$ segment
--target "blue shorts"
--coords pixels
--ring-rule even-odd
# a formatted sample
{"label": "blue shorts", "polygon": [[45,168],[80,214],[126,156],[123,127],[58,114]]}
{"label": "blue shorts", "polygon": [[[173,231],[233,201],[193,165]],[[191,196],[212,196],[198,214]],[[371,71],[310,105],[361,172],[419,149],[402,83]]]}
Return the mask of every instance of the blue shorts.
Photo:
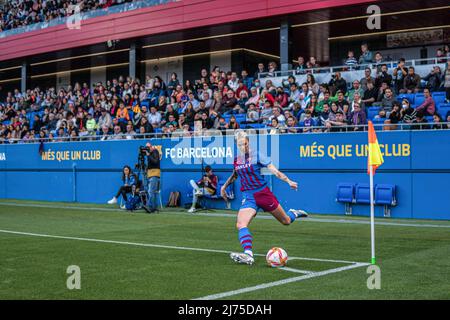
{"label": "blue shorts", "polygon": [[242,203],[240,209],[252,208],[257,211],[260,209],[267,212],[272,212],[278,207],[279,203],[277,199],[270,190],[267,186],[254,190],[246,191],[243,192],[243,198]]}

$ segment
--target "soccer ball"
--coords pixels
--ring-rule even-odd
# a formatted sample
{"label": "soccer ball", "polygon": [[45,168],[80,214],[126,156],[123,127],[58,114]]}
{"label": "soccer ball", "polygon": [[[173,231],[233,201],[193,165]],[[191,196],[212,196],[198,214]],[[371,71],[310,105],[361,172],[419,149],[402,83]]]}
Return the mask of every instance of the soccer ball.
{"label": "soccer ball", "polygon": [[285,250],[281,248],[275,247],[271,249],[267,253],[266,257],[266,261],[269,266],[274,267],[282,267],[286,265],[288,260],[288,256]]}

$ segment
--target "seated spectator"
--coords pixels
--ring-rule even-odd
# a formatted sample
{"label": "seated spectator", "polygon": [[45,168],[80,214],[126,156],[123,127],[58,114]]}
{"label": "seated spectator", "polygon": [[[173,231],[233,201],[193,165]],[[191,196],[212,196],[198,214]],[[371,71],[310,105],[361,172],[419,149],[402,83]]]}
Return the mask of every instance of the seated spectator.
{"label": "seated spectator", "polygon": [[[220,113],[225,114],[230,114],[235,113],[234,111],[234,110],[238,104],[237,103],[237,98],[236,100],[234,91],[230,90],[228,90],[226,96],[223,98],[221,107],[220,112]],[[240,111],[239,109],[236,113],[239,113]]]}
{"label": "seated spectator", "polygon": [[377,74],[377,79],[376,77],[375,84],[377,88],[381,87],[382,83],[386,83],[388,87],[391,87],[392,85],[392,77],[388,72],[388,68],[386,64],[382,64],[380,70]]}
{"label": "seated spectator", "polygon": [[376,87],[374,85],[372,81],[368,81],[366,82],[367,88],[364,92],[362,99],[362,101],[366,107],[370,107],[374,104],[373,103],[377,101],[378,95],[378,91]]}
{"label": "seated spectator", "polygon": [[446,102],[449,103],[450,103],[450,61],[448,64],[447,62],[447,67],[443,75],[443,87],[445,88],[446,96]]}
{"label": "seated spectator", "polygon": [[261,73],[265,73],[267,72],[263,63],[258,63],[258,67],[257,70],[254,75],[255,82],[257,81],[255,80],[261,77],[260,75]]}
{"label": "seated spectator", "polygon": [[336,119],[327,121],[325,126],[327,127],[326,131],[331,132],[340,132],[347,131],[347,125],[346,121],[344,117],[344,113],[340,110],[339,109],[336,113]]}
{"label": "seated spectator", "polygon": [[193,189],[193,195],[192,206],[187,212],[192,213],[196,211],[196,205],[199,197],[203,196],[207,194],[214,195],[216,192],[218,182],[218,178],[213,172],[211,166],[205,166],[205,173],[202,178],[195,182],[194,180],[190,180],[190,184]]}
{"label": "seated spectator", "polygon": [[111,140],[120,140],[124,139],[124,136],[121,129],[119,125],[115,125],[113,131],[113,133],[111,137]]}
{"label": "seated spectator", "polygon": [[93,114],[88,113],[87,115],[86,128],[89,134],[93,134],[97,128],[97,124],[95,120],[92,115]]}
{"label": "seated spectator", "polygon": [[416,109],[417,112],[423,113],[424,116],[430,116],[434,115],[436,111],[434,99],[432,97],[430,91],[430,89],[426,88],[425,88],[423,94],[424,92],[425,101],[419,106]]}
{"label": "seated spectator", "polygon": [[247,89],[251,88],[253,83],[253,79],[249,77],[248,72],[248,71],[244,69],[244,70],[241,71],[241,79],[243,83]]}
{"label": "seated spectator", "polygon": [[299,56],[297,61],[297,65],[295,71],[296,69],[296,74],[301,74],[305,73],[305,69],[307,68],[304,58],[301,56]]}
{"label": "seated spectator", "polygon": [[358,80],[354,80],[353,82],[353,86],[351,90],[349,90],[348,95],[348,101],[351,103],[353,100],[354,94],[357,93],[359,94],[359,97],[362,97],[364,93],[364,91],[360,85],[360,83]]}
{"label": "seated spectator", "polygon": [[421,79],[419,75],[415,73],[415,68],[411,66],[411,67],[408,68],[408,74],[404,79],[403,88],[404,89],[400,91],[403,93],[415,93],[419,92],[420,84]]}
{"label": "seated spectator", "polygon": [[384,121],[385,127],[384,125],[383,130],[395,130],[397,129],[397,125],[401,120],[401,107],[400,102],[396,101],[392,104],[392,110],[389,115],[388,119]]}
{"label": "seated spectator", "polygon": [[347,54],[347,58],[343,64],[349,67],[349,70],[353,70],[357,69],[358,65],[358,61],[355,57],[354,55],[354,51],[350,50],[349,50]]}
{"label": "seated spectator", "polygon": [[282,87],[278,87],[277,90],[277,94],[275,98],[281,108],[283,109],[288,107],[289,99],[289,97],[287,93],[285,93],[283,88]]}
{"label": "seated spectator", "polygon": [[278,106],[274,106],[272,109],[272,114],[269,118],[269,123],[271,123],[272,119],[276,118],[278,123],[281,125],[279,126],[284,126],[286,120],[283,114],[282,115],[280,109]]}
{"label": "seated spectator", "polygon": [[373,55],[371,51],[369,49],[367,44],[365,43],[364,42],[361,46],[361,55],[358,61],[359,65],[364,65],[371,64],[373,60]]}
{"label": "seated spectator", "polygon": [[267,123],[268,122],[270,117],[273,115],[272,111],[273,111],[272,107],[272,103],[270,101],[266,101],[264,104],[263,109],[261,109],[260,114],[260,120],[265,123]]}
{"label": "seated spectator", "polygon": [[119,104],[119,108],[117,111],[116,118],[119,119],[119,122],[123,122],[126,123],[131,120],[128,112],[128,110],[125,106],[124,102],[120,102]]}
{"label": "seated spectator", "polygon": [[133,126],[130,122],[126,127],[126,132],[124,134],[125,139],[130,140],[135,139],[136,137],[136,133],[133,128]]}
{"label": "seated spectator", "polygon": [[340,91],[346,94],[347,90],[347,82],[341,77],[341,73],[339,72],[335,72],[335,74],[331,75],[332,79],[328,83],[331,94],[334,95],[338,92]]}
{"label": "seated spectator", "polygon": [[400,58],[398,62],[398,64],[396,68],[394,68],[393,73],[394,80],[393,83],[396,94],[401,93],[404,87],[404,79],[408,74],[408,70],[405,66],[405,60],[404,58]]}
{"label": "seated spectator", "polygon": [[440,67],[438,66],[434,66],[430,73],[424,77],[422,79],[426,82],[425,87],[429,89],[432,92],[440,91],[439,90],[441,84],[441,80],[442,76]]}
{"label": "seated spectator", "polygon": [[377,71],[377,73],[381,71],[381,69],[383,61],[384,60],[382,55],[381,52],[376,52],[374,57],[373,66],[376,67]]}
{"label": "seated spectator", "polygon": [[249,104],[246,117],[246,123],[255,123],[259,122],[259,113],[258,109],[254,103],[250,103],[252,104]]}
{"label": "seated spectator", "polygon": [[107,126],[105,125],[101,127],[101,134],[100,132],[101,137],[100,140],[103,141],[108,140],[110,139],[109,134],[110,128]]}
{"label": "seated spectator", "polygon": [[234,115],[233,114],[230,118],[228,125],[228,129],[235,130],[240,128],[239,124],[238,124]]}
{"label": "seated spectator", "polygon": [[313,94],[317,95],[319,92],[320,87],[318,83],[317,85],[315,78],[312,74],[308,73],[307,76],[306,81],[308,88],[308,90],[312,92]]}
{"label": "seated spectator", "polygon": [[[328,121],[330,113],[330,107],[328,103],[325,103],[323,106],[323,108],[318,117],[318,124],[316,125],[325,126],[326,121]],[[337,111],[337,107],[335,103],[335,105]]]}
{"label": "seated spectator", "polygon": [[291,134],[297,133],[299,132],[297,120],[295,117],[291,116],[287,118],[286,127],[286,133]]}
{"label": "seated spectator", "polygon": [[361,88],[365,91],[367,90],[367,82],[373,82],[371,83],[375,85],[375,78],[371,76],[372,72],[372,70],[368,67],[366,67],[364,71],[364,76],[360,81]]}
{"label": "seated spectator", "polygon": [[393,104],[396,100],[396,99],[392,90],[393,89],[387,88],[386,88],[384,96],[382,100],[381,101],[381,106],[383,110],[389,113],[392,109]]}
{"label": "seated spectator", "polygon": [[271,135],[282,133],[281,132],[282,125],[281,127],[277,119],[278,118],[273,118],[270,120],[270,124],[267,126],[270,128],[268,133]]}
{"label": "seated spectator", "polygon": [[312,127],[316,126],[315,120],[313,119],[312,114],[310,111],[311,110],[306,110],[304,114],[304,117],[302,121],[303,125],[302,128],[303,126],[302,132],[306,133],[307,132],[313,132]]}
{"label": "seated spectator", "polygon": [[274,77],[276,76],[277,66],[276,62],[272,61],[270,63],[269,61],[268,68],[268,76],[270,77]]}
{"label": "seated spectator", "polygon": [[299,91],[296,83],[292,83],[290,87],[289,105],[290,109],[294,103],[300,103],[301,96],[301,92]]}
{"label": "seated spectator", "polygon": [[400,112],[401,116],[401,121],[405,123],[411,123],[415,121],[416,119],[417,111],[413,108],[411,106],[409,100],[405,98],[405,99],[402,100],[402,108]]}
{"label": "seated spectator", "polygon": [[364,111],[361,107],[359,103],[355,102],[354,105],[354,110],[350,114],[349,120],[349,124],[355,126],[352,131],[363,131],[364,129],[365,128],[360,125],[364,125],[367,123],[366,119],[366,115]]}
{"label": "seated spectator", "polygon": [[440,130],[444,129],[447,127],[442,123],[444,122],[441,116],[437,113],[436,112],[433,116],[433,124],[431,129],[435,129]]}
{"label": "seated spectator", "polygon": [[430,129],[430,127],[428,123],[428,121],[425,117],[423,112],[417,112],[416,118],[412,123],[414,124],[411,126],[411,130],[426,130]]}
{"label": "seated spectator", "polygon": [[[129,166],[125,166],[123,167],[122,176],[122,182],[123,184],[119,189],[117,193],[112,199],[107,202],[109,204],[116,204],[120,195],[122,195],[124,201],[127,202],[128,200],[127,193],[131,193],[132,191],[132,187],[137,185],[137,176],[134,174]],[[120,207],[123,209],[125,208],[125,204],[124,204]]]}

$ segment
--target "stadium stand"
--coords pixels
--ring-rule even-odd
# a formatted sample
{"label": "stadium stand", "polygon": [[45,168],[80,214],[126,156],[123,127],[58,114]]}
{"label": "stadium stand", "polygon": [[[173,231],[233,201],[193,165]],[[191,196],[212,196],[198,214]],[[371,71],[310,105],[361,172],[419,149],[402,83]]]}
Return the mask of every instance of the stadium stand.
{"label": "stadium stand", "polygon": [[[8,92],[4,101],[0,102],[0,143],[12,143],[124,139],[134,139],[139,137],[180,135],[187,136],[198,134],[196,123],[201,124],[202,130],[218,130],[222,132],[239,128],[262,130],[267,133],[334,132],[339,125],[339,131],[349,131],[364,130],[368,120],[372,120],[377,130],[391,130],[402,129],[402,122],[410,128],[428,128],[424,126],[409,126],[417,122],[416,113],[408,111],[400,105],[404,98],[408,99],[413,110],[425,101],[424,92],[403,93],[395,88],[393,81],[386,84],[376,79],[374,84],[378,94],[376,100],[366,107],[363,89],[358,86],[362,70],[342,70],[342,82],[347,88],[342,98],[338,97],[341,91],[331,76],[339,67],[304,69],[300,75],[298,69],[282,73],[289,76],[290,80],[280,76],[275,62],[271,62],[272,73],[259,72],[253,78],[237,79],[232,71],[214,70],[198,81],[182,84],[176,77],[165,83],[160,76],[148,77],[144,81],[122,76],[97,84],[91,89],[87,83],[77,83],[57,90],[53,87],[29,89],[21,93],[19,89]],[[443,73],[439,74],[440,86],[432,95],[436,108],[437,117],[427,116],[422,121],[431,122],[433,129],[450,129],[448,122],[450,107],[446,78],[450,72],[450,64],[441,62]],[[424,79],[431,65],[422,65],[416,69]],[[337,124],[335,120],[337,111],[344,112],[344,123]],[[367,65],[375,76],[378,65]],[[419,90],[429,87],[424,80]],[[385,66],[396,67],[395,63],[389,62]],[[414,65],[419,63],[413,60],[406,65]],[[361,108],[355,111],[354,104],[359,104]],[[256,87],[256,80],[261,81],[261,86]],[[399,108],[393,108],[397,100]],[[388,67],[388,74],[394,70]],[[386,95],[388,88],[392,94]],[[437,62],[437,57],[430,62]]]}

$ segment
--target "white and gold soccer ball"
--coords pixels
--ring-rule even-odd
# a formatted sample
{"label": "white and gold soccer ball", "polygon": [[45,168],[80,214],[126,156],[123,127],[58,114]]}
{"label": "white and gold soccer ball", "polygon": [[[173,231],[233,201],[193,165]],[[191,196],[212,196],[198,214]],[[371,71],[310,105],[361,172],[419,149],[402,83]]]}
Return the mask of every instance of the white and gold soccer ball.
{"label": "white and gold soccer ball", "polygon": [[288,260],[288,256],[285,250],[281,248],[277,247],[273,247],[273,248],[269,250],[266,256],[266,261],[269,266],[274,267],[282,267],[286,265]]}

